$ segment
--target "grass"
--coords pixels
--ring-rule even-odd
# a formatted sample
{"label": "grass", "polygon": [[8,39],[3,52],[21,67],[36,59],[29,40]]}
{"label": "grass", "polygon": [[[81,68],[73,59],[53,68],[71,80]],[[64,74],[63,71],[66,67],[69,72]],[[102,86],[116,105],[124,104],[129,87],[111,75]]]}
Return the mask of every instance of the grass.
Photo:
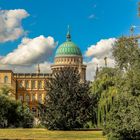
{"label": "grass", "polygon": [[20,139],[24,140],[22,139],[35,140],[107,140],[105,139],[107,138],[102,135],[102,131],[51,131],[44,129],[0,129],[0,139]]}

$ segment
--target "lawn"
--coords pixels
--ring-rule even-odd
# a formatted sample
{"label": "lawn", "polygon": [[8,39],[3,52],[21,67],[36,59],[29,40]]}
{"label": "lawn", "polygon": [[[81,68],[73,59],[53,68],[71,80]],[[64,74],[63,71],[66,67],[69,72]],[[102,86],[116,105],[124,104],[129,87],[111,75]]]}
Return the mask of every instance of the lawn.
{"label": "lawn", "polygon": [[44,129],[0,129],[0,139],[23,139],[34,140],[32,139],[37,140],[82,140],[80,139],[85,140],[105,140],[107,139],[103,136],[102,135],[102,131],[51,131]]}

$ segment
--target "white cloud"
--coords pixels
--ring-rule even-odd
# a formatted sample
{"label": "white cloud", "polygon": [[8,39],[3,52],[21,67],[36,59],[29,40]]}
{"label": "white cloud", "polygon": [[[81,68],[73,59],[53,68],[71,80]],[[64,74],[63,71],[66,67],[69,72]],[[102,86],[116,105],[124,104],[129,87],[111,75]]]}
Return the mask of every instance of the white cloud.
{"label": "white cloud", "polygon": [[12,41],[19,38],[21,36],[25,33],[25,32],[21,24],[22,19],[26,18],[26,17],[30,15],[23,9],[16,9],[14,10],[0,10],[0,42],[3,42]]}
{"label": "white cloud", "polygon": [[[38,65],[37,64],[29,65],[13,65],[1,64],[1,70],[11,70],[15,73],[36,73],[38,69]],[[40,72],[43,73],[51,73],[51,66],[50,68],[51,64],[52,63],[46,62],[42,63],[40,63]]]}
{"label": "white cloud", "polygon": [[96,43],[98,44],[94,45],[91,45],[87,50],[85,54],[87,57],[94,57],[92,56],[100,58],[102,57],[105,57],[106,55],[110,55],[113,44],[116,40],[115,38],[112,38],[108,39],[103,39]]}
{"label": "white cloud", "polygon": [[21,64],[29,65],[39,63],[46,61],[52,56],[52,53],[55,48],[55,47],[57,44],[52,37],[47,37],[47,38],[42,35],[40,36],[32,39],[28,38],[23,38],[21,42],[21,44],[19,44],[17,49],[16,49],[12,52],[3,57],[0,61],[3,64],[23,65]]}
{"label": "white cloud", "polygon": [[108,67],[114,67],[115,63],[113,58],[112,55],[112,49],[116,40],[115,38],[111,38],[109,39],[103,39],[96,43],[98,44],[94,45],[91,45],[87,50],[85,53],[85,56],[91,59],[90,61],[86,63],[87,65],[87,79],[89,80],[93,80],[94,78],[95,72],[98,64],[99,67],[101,67],[105,66],[105,63],[104,58],[107,57],[107,61]]}

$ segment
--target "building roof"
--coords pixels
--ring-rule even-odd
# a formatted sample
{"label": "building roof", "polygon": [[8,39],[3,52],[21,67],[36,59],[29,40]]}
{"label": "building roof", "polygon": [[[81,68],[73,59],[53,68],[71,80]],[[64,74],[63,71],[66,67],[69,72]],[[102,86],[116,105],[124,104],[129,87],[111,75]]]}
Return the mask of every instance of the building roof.
{"label": "building roof", "polygon": [[56,52],[56,53],[55,57],[70,56],[82,56],[81,50],[80,49],[75,43],[71,41],[71,37],[69,29],[68,28],[68,32],[66,36],[67,39],[66,42],[62,43],[58,48]]}

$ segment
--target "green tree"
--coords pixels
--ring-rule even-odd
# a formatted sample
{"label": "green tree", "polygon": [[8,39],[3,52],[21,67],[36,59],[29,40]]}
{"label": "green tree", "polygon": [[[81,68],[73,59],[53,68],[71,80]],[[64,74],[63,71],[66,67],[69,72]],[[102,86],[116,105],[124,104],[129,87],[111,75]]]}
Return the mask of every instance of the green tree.
{"label": "green tree", "polygon": [[140,102],[139,104],[140,98],[140,77],[139,79],[140,73],[140,49],[135,39],[123,37],[117,41],[113,50],[113,54],[116,61],[117,66],[121,71],[122,72],[121,81],[117,81],[117,85],[119,85],[118,92],[114,99],[115,101],[112,105],[110,110],[108,114],[107,115],[107,120],[106,125],[104,128],[104,130],[109,137],[110,139],[127,140],[125,139],[132,140],[138,140],[140,136],[140,116],[139,118],[140,110]]}
{"label": "green tree", "polygon": [[127,92],[120,95],[118,95],[115,99],[110,111],[107,116],[107,124],[104,131],[107,133],[110,140],[114,139],[119,140],[139,140],[140,136],[140,95],[139,97],[133,96],[130,94],[128,94]]}
{"label": "green tree", "polygon": [[93,103],[89,88],[89,83],[86,82],[82,83],[80,81],[80,76],[78,72],[78,70],[74,70],[73,68],[63,68],[63,69],[53,75],[53,78],[49,81],[47,86],[48,92],[46,98],[46,102],[44,106],[45,110],[42,119],[43,124],[49,129],[72,130],[70,129],[79,128],[83,128],[86,123],[91,119],[92,115],[92,109]]}
{"label": "green tree", "polygon": [[111,107],[113,103],[113,101],[118,92],[119,86],[117,81],[120,81],[121,73],[117,68],[102,68],[97,75],[95,80],[94,81],[92,85],[92,91],[93,95],[95,95],[97,99],[96,110],[96,115],[98,127],[103,127],[103,125],[105,125],[106,120],[106,116],[108,112],[109,112]]}
{"label": "green tree", "polygon": [[115,44],[113,48],[113,55],[117,66],[122,70],[126,71],[130,69],[132,69],[137,66],[138,67],[140,68],[140,48],[138,47],[138,43],[134,38],[122,37],[118,39]]}
{"label": "green tree", "polygon": [[24,106],[21,102],[17,101],[16,101],[8,95],[9,91],[8,86],[7,89],[5,87],[1,89],[0,98],[0,128],[11,127],[33,127],[33,123],[34,119],[33,115],[30,113],[29,109],[25,104]]}

